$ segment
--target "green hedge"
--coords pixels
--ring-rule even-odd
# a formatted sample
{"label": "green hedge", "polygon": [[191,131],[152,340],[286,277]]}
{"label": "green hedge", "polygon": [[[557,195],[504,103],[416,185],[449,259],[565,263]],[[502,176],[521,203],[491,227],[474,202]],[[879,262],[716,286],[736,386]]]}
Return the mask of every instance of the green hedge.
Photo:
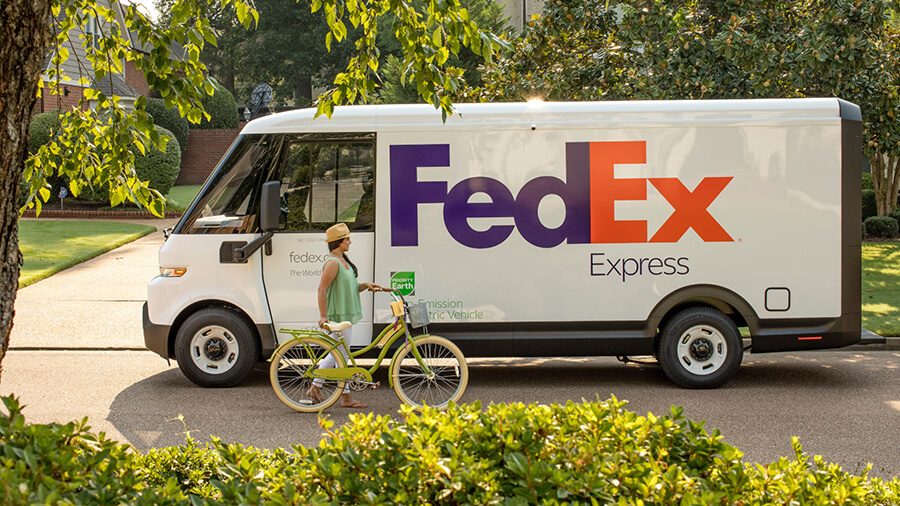
{"label": "green hedge", "polygon": [[0,416],[0,503],[5,504],[153,504],[168,505],[259,504],[641,504],[739,504],[868,505],[900,503],[900,481],[851,475],[817,457],[810,462],[795,439],[794,456],[766,465],[743,464],[739,450],[723,442],[718,430],[709,435],[702,424],[685,419],[679,407],[663,417],[637,415],[624,409],[625,402],[615,400],[567,405],[452,405],[445,414],[428,408],[419,415],[404,406],[401,422],[386,416],[354,414],[349,422],[315,448],[294,447],[295,452],[261,450],[214,441],[201,447],[191,440],[183,446],[153,450],[141,456],[128,447],[90,434],[82,423],[35,425],[26,424],[17,399],[3,398],[10,416]]}
{"label": "green hedge", "polygon": [[[34,155],[44,145],[50,142],[59,126],[59,119],[62,111],[49,111],[33,116],[29,125],[29,140],[28,142],[29,154]],[[60,187],[68,187],[68,178],[54,175],[47,178],[47,182],[52,187],[51,194],[55,199]],[[27,198],[27,194],[30,187],[24,179],[20,182],[20,199],[19,204],[24,205]]]}
{"label": "green hedge", "polygon": [[176,108],[170,109],[166,109],[164,100],[156,98],[147,99],[146,112],[152,116],[155,125],[159,126],[164,128],[173,134],[179,145],[182,156],[187,148],[189,133],[189,123],[187,119],[182,117]]}
{"label": "green hedge", "polygon": [[212,96],[204,94],[201,100],[205,110],[210,116],[209,120],[204,119],[198,124],[191,124],[190,128],[207,129],[230,129],[237,128],[239,119],[239,114],[237,105],[233,94],[224,87],[217,85]]}
{"label": "green hedge", "polygon": [[[144,155],[136,148],[132,150],[134,156],[135,172],[139,179],[148,182],[150,188],[158,191],[162,195],[166,195],[172,187],[180,171],[181,161],[181,152],[178,142],[173,137],[173,133],[159,126],[155,126],[158,133],[171,138],[167,143],[165,152],[148,148]],[[109,193],[107,187],[87,188],[78,197],[85,200],[109,202]]]}
{"label": "green hedge", "polygon": [[866,219],[864,222],[866,232],[869,237],[886,238],[893,238],[900,235],[900,227],[897,220],[891,217],[881,217],[875,216]]}

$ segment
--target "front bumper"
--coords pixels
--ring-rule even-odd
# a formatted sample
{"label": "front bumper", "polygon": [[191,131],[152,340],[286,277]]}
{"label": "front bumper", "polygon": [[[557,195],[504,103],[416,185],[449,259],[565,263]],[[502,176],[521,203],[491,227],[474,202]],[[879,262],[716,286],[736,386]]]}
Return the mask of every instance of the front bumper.
{"label": "front bumper", "polygon": [[148,304],[146,301],[143,306],[143,324],[144,340],[146,348],[166,359],[170,359],[169,348],[169,336],[171,327],[166,325],[158,325],[151,322],[149,316]]}

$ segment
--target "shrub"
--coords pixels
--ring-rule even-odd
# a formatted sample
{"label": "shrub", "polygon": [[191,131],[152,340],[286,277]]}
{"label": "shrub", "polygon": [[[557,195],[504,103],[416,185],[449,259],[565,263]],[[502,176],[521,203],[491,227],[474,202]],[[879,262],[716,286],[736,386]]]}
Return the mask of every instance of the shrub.
{"label": "shrub", "polygon": [[900,222],[900,206],[898,206],[891,212],[889,216],[894,219]]}
{"label": "shrub", "polygon": [[874,190],[873,178],[871,173],[862,173],[862,190],[870,189],[868,190]]}
{"label": "shrub", "polygon": [[152,116],[155,125],[160,126],[171,132],[179,145],[181,154],[183,155],[187,147],[189,132],[189,124],[188,120],[180,115],[176,108],[170,109],[166,109],[164,100],[156,98],[147,99],[146,112]]}
{"label": "shrub", "polygon": [[[143,155],[137,148],[132,149],[134,156],[135,172],[139,179],[148,182],[150,188],[156,190],[162,195],[166,195],[172,187],[180,171],[181,159],[181,152],[177,142],[173,139],[167,143],[165,152],[148,147]],[[107,187],[85,189],[78,197],[82,199],[105,202],[109,202],[109,193]],[[159,134],[172,138],[173,134],[164,128],[156,125],[156,129]]]}
{"label": "shrub", "polygon": [[[50,142],[59,126],[62,111],[50,111],[38,114],[33,117],[29,125],[29,140],[28,142],[29,154],[33,155],[44,145]],[[48,183],[52,189],[51,194],[55,197],[60,187],[64,187],[68,188],[69,181],[67,177],[62,177],[54,175],[47,178]],[[29,189],[27,182],[23,180],[20,185],[20,197],[19,204],[24,205],[27,198],[27,193]]]}
{"label": "shrub", "polygon": [[29,127],[29,154],[35,154],[40,147],[48,143],[59,127],[59,118],[63,111],[50,111],[35,115],[31,120]]}
{"label": "shrub", "polygon": [[892,238],[897,237],[900,232],[900,227],[897,220],[891,217],[883,217],[876,216],[865,219],[864,223],[869,237],[888,238]]}
{"label": "shrub", "polygon": [[129,447],[90,433],[86,418],[78,423],[26,424],[18,399],[4,396],[3,400],[9,415],[0,413],[0,504],[9,505],[42,504],[83,504],[87,505],[118,504],[151,505],[188,504],[173,480],[160,487],[147,488],[139,481],[134,464],[134,456]]}
{"label": "shrub", "polygon": [[866,238],[867,236],[867,231],[865,222],[862,222],[862,226],[861,228],[862,234],[862,238]]}
{"label": "shrub", "polygon": [[877,208],[876,195],[874,190],[867,189],[862,191],[862,218],[864,221],[869,218],[877,215]]}
{"label": "shrub", "polygon": [[398,422],[387,416],[354,414],[346,424],[315,448],[294,447],[295,452],[259,450],[215,440],[201,447],[189,439],[186,446],[152,450],[144,457],[127,451],[127,447],[91,436],[83,424],[26,425],[16,400],[4,398],[11,416],[0,418],[0,501],[4,504],[48,503],[61,504],[254,504],[658,504],[792,504],[815,505],[846,504],[896,504],[900,499],[900,482],[851,475],[815,456],[810,463],[795,438],[792,443],[794,455],[767,465],[744,465],[739,450],[723,442],[719,432],[707,433],[703,424],[686,419],[680,407],[663,416],[640,416],[624,409],[625,402],[613,398],[605,402],[558,405],[451,405],[445,414],[426,407],[420,414],[405,406]]}
{"label": "shrub", "polygon": [[201,101],[206,111],[210,116],[209,120],[204,119],[198,124],[190,124],[191,128],[208,129],[230,129],[237,128],[239,119],[239,114],[236,102],[232,93],[220,85],[215,85],[215,90],[213,95],[203,95]]}

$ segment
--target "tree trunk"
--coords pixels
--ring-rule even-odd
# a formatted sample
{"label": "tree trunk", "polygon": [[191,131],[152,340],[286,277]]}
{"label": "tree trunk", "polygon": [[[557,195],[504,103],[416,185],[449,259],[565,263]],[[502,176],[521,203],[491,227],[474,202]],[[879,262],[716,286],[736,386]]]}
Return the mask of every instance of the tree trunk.
{"label": "tree trunk", "polygon": [[898,190],[900,190],[900,157],[896,156],[883,155],[879,151],[870,158],[873,183],[876,199],[878,216],[888,216],[895,210],[898,197]]}
{"label": "tree trunk", "polygon": [[9,338],[13,323],[15,300],[22,257],[18,247],[18,210],[19,186],[23,173],[28,148],[27,143],[28,126],[35,103],[44,58],[48,51],[50,42],[50,0],[4,0],[0,6],[0,263],[0,361],[0,378],[2,378],[2,361],[9,346]]}

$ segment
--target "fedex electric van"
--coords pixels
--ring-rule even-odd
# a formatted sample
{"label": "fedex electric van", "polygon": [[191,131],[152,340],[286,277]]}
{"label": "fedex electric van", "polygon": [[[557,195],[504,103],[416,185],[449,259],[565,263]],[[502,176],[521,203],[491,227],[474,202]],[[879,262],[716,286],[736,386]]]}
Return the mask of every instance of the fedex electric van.
{"label": "fedex electric van", "polygon": [[[289,336],[278,334],[280,328],[314,328],[318,319],[316,291],[327,250],[323,230],[337,222],[347,223],[354,237],[350,254],[362,279],[398,289],[410,302],[427,304],[431,332],[452,339],[467,356],[540,356],[655,355],[672,381],[687,387],[716,387],[732,378],[748,345],[755,352],[836,348],[860,342],[861,115],[857,106],[838,99],[464,104],[445,123],[430,105],[383,105],[336,108],[332,119],[313,118],[313,109],[278,113],[248,123],[159,251],[160,275],[151,281],[143,318],[146,346],[165,358],[175,358],[186,376],[201,386],[233,386]],[[362,346],[392,318],[385,296],[364,293],[362,328],[353,332],[354,346]],[[742,342],[740,327],[749,331],[749,343]]]}

